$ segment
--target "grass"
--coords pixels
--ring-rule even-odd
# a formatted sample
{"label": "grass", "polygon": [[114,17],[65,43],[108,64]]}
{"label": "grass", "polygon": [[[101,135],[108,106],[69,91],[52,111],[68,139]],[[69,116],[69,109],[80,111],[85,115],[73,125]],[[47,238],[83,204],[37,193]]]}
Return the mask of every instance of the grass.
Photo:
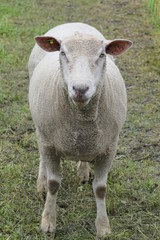
{"label": "grass", "polygon": [[149,3],[150,7],[155,18],[158,23],[160,19],[160,4],[159,0],[150,0]]}
{"label": "grass", "polygon": [[[39,158],[34,128],[28,106],[28,78],[27,63],[29,55],[34,44],[34,36],[45,32],[53,26],[67,22],[82,21],[97,27],[108,39],[115,38],[128,38],[134,41],[134,48],[116,61],[126,81],[128,96],[128,116],[120,137],[119,147],[113,168],[109,175],[107,198],[106,202],[112,230],[111,236],[104,238],[111,240],[144,240],[149,239],[158,240],[160,235],[160,179],[159,165],[160,153],[159,141],[160,123],[159,103],[160,89],[159,77],[160,73],[160,42],[159,37],[160,31],[153,23],[145,1],[120,1],[78,0],[59,1],[43,0],[24,1],[16,0],[2,0],[0,11],[0,132],[1,139],[0,150],[0,224],[0,239],[5,240],[23,239],[27,240],[50,239],[49,236],[44,236],[40,230],[40,222],[43,205],[38,199],[36,193],[36,182],[38,170]],[[74,162],[69,162],[65,160],[62,164],[62,173],[63,179],[58,199],[57,208],[58,214],[56,240],[94,240],[96,235],[94,223],[96,212],[95,200],[92,191],[91,180],[88,184],[80,185],[75,181],[76,175],[76,166]]]}

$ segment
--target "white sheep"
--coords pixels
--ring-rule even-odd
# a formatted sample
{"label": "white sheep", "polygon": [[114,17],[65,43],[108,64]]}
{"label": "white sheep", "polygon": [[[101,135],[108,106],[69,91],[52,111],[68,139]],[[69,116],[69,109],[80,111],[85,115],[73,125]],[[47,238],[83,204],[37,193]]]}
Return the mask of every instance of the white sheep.
{"label": "white sheep", "polygon": [[87,181],[89,177],[89,171],[88,162],[93,162],[95,167],[93,189],[96,200],[97,210],[97,215],[95,224],[98,238],[103,236],[107,233],[111,232],[108,219],[105,200],[107,176],[112,164],[116,152],[119,134],[126,117],[127,103],[125,84],[121,75],[111,56],[115,57],[121,54],[131,47],[132,43],[130,40],[118,39],[111,41],[105,39],[102,34],[92,27],[86,24],[78,23],[69,23],[58,26],[52,29],[43,36],[39,36],[35,38],[37,43],[33,49],[29,61],[29,73],[30,77],[29,96],[30,109],[36,129],[40,155],[40,163],[38,180],[37,185],[41,199],[45,190],[47,196],[45,206],[42,217],[41,229],[45,232],[49,232],[54,235],[56,227],[56,201],[58,190],[61,184],[60,165],[61,156],[78,162],[78,176],[83,181]]}

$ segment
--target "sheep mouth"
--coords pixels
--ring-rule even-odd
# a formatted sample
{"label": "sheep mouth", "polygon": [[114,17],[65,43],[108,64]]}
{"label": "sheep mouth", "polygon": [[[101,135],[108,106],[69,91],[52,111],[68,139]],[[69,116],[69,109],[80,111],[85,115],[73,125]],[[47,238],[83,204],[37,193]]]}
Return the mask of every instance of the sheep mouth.
{"label": "sheep mouth", "polygon": [[83,107],[87,105],[89,103],[90,99],[85,97],[81,98],[73,97],[71,99],[74,105],[78,106],[79,107]]}
{"label": "sheep mouth", "polygon": [[87,97],[83,96],[76,96],[72,98],[75,103],[79,103],[86,104],[89,100]]}

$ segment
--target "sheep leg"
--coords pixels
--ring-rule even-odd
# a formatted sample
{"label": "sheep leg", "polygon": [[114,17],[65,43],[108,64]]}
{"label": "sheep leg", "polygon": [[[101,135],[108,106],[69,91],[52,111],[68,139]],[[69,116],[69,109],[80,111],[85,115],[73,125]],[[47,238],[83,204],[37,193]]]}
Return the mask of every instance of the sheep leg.
{"label": "sheep leg", "polygon": [[40,149],[43,160],[45,162],[47,175],[47,186],[48,190],[47,195],[45,206],[42,216],[41,228],[44,233],[49,232],[54,235],[56,227],[56,201],[58,190],[60,186],[61,181],[60,170],[60,158],[61,157],[57,156],[55,149],[51,147],[46,147],[46,146]]}
{"label": "sheep leg", "polygon": [[96,200],[97,210],[97,215],[95,223],[97,232],[97,237],[98,239],[102,237],[107,233],[111,233],[110,224],[109,226],[109,221],[106,210],[106,198],[105,200],[107,185],[106,187],[107,177],[108,173],[111,166],[112,161],[114,157],[115,153],[107,153],[107,155],[101,156],[95,160],[95,172],[93,184],[93,189]]}
{"label": "sheep leg", "polygon": [[45,196],[47,192],[47,175],[45,161],[44,163],[43,159],[41,155],[40,160],[39,171],[37,183],[37,190],[40,200],[43,201],[45,200]]}
{"label": "sheep leg", "polygon": [[89,169],[88,162],[83,162],[79,161],[77,167],[77,174],[78,180],[79,178],[81,182],[84,183],[88,181],[89,179]]}

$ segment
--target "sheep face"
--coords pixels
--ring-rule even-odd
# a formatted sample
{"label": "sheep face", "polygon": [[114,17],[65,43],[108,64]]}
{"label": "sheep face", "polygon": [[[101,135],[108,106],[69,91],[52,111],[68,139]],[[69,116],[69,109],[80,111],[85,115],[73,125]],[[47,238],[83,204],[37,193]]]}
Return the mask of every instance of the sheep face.
{"label": "sheep face", "polygon": [[102,78],[105,66],[106,58],[105,48],[103,42],[92,37],[85,38],[79,37],[70,38],[63,42],[62,41],[60,52],[60,59],[61,69],[65,85],[66,85],[69,97],[70,97],[74,104],[79,105],[79,104],[84,105],[88,104],[91,99],[96,93],[96,89]]}

